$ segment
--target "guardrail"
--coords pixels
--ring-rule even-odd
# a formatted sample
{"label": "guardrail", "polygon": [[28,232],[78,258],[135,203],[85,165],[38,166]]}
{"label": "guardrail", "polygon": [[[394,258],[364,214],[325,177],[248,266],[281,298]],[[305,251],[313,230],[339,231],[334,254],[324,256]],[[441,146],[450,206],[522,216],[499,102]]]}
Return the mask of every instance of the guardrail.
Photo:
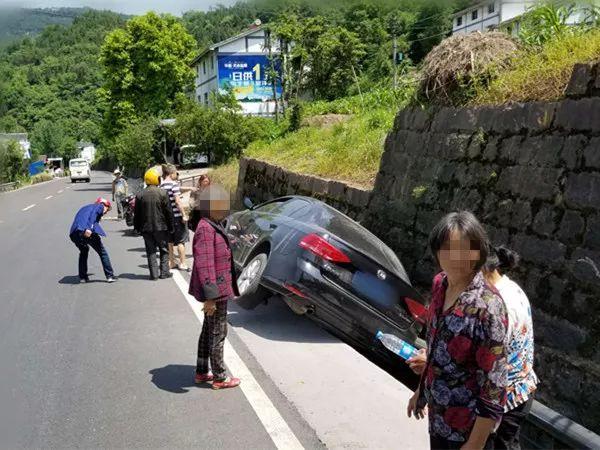
{"label": "guardrail", "polygon": [[13,190],[17,188],[18,184],[17,182],[10,182],[12,183],[8,183],[0,184],[0,192],[7,192]]}
{"label": "guardrail", "polygon": [[522,433],[522,440],[525,448],[536,449],[600,449],[600,436],[559,413],[536,401],[534,401]]}
{"label": "guardrail", "polygon": [[179,181],[182,187],[183,186],[189,182],[189,186],[194,188],[197,184],[197,180],[203,175],[191,175],[193,176],[181,177]]}

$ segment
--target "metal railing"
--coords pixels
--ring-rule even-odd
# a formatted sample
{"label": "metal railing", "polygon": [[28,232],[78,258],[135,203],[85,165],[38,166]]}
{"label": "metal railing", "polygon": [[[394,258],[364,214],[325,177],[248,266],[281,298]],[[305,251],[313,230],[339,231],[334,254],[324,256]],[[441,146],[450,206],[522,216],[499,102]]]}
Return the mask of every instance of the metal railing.
{"label": "metal railing", "polygon": [[539,449],[600,449],[600,436],[561,414],[538,402],[534,401],[522,434],[524,448]]}

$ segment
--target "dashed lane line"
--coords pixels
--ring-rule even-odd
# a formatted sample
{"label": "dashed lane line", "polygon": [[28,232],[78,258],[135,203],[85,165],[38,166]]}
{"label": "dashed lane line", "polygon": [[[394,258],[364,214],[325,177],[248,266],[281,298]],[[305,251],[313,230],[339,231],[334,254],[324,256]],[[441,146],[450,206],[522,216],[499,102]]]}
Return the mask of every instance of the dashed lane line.
{"label": "dashed lane line", "polygon": [[32,204],[22,209],[22,211],[26,211],[36,206],[36,204]]}
{"label": "dashed lane line", "polygon": [[56,193],[60,194],[63,193],[63,190],[60,190]]}
{"label": "dashed lane line", "polygon": [[[226,338],[224,355],[226,364],[233,374],[242,380],[240,387],[261,422],[277,448],[281,450],[300,450],[304,448],[254,377],[248,368]],[[181,274],[175,271],[173,275],[174,280],[198,319],[202,325],[204,315],[200,305],[193,296],[189,295],[187,283]]]}
{"label": "dashed lane line", "polygon": [[50,195],[46,197],[45,200],[48,200],[54,197],[51,195]]}

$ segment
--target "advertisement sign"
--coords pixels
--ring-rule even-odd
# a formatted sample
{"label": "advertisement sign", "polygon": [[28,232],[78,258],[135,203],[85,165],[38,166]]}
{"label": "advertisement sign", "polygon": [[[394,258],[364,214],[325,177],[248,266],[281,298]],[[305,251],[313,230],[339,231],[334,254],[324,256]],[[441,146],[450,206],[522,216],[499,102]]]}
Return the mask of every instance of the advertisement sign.
{"label": "advertisement sign", "polygon": [[[224,94],[228,87],[232,89],[238,102],[264,102],[273,100],[273,92],[271,80],[267,76],[271,65],[267,55],[251,55],[241,54],[239,55],[218,55],[218,69],[219,91]],[[282,89],[280,83],[277,81],[276,94],[278,98],[282,95]],[[279,67],[276,65],[275,69],[280,72]]]}

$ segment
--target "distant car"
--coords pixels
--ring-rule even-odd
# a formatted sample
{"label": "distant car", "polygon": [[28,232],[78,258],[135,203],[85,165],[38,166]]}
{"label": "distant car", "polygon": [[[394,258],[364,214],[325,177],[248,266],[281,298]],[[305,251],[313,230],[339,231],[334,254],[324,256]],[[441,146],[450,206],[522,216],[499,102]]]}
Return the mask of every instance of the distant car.
{"label": "distant car", "polygon": [[183,166],[188,167],[201,166],[205,166],[210,164],[210,158],[208,154],[201,152],[197,151],[197,146],[189,144],[190,145],[184,145],[180,147],[181,155],[181,159]]}
{"label": "distant car", "polygon": [[78,159],[70,159],[69,164],[70,178],[73,183],[80,180],[90,182],[91,178],[91,172],[89,162],[85,159],[80,158]]}
{"label": "distant car", "polygon": [[424,299],[412,286],[404,268],[393,251],[365,228],[335,209],[315,199],[291,195],[254,206],[248,198],[244,200],[247,210],[231,214],[224,223],[232,248],[233,258],[238,269],[239,305],[247,309],[252,309],[265,302],[273,293],[280,294],[289,307],[297,314],[306,314],[332,332],[353,345],[397,364],[398,357],[385,349],[375,338],[377,332],[389,333],[415,344],[425,323],[427,309]]}

